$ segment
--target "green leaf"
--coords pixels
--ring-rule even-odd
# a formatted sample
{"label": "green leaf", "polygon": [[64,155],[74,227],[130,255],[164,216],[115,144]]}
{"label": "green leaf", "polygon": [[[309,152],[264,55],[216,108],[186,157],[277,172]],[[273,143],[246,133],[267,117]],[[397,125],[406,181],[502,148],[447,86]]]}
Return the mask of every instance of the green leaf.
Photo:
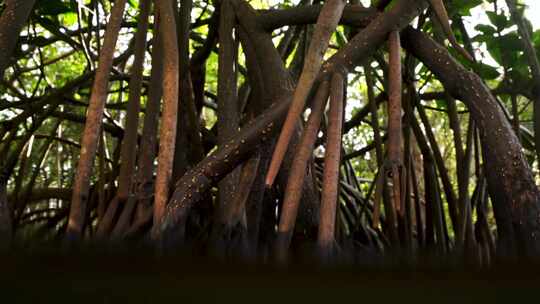
{"label": "green leaf", "polygon": [[474,71],[481,77],[485,79],[490,80],[498,78],[500,75],[496,68],[486,64],[482,63],[474,63],[473,66]]}
{"label": "green leaf", "polygon": [[509,51],[517,51],[522,50],[522,44],[520,40],[520,38],[516,32],[513,32],[500,37],[499,40],[500,45],[504,50]]}
{"label": "green leaf", "polygon": [[128,4],[132,7],[137,9],[139,6],[139,1],[132,0],[128,0]]}
{"label": "green leaf", "polygon": [[36,10],[40,16],[41,15],[54,16],[71,12],[77,12],[74,6],[71,2],[67,3],[61,0],[40,0],[36,5]]}
{"label": "green leaf", "polygon": [[516,32],[512,32],[499,37],[491,35],[484,35],[479,39],[474,40],[479,41],[485,42],[488,50],[491,56],[501,65],[511,65],[515,63],[518,59],[519,54],[522,49],[522,45],[519,37]]}
{"label": "green leaf", "polygon": [[435,101],[437,108],[444,110],[448,109],[447,108],[447,102],[444,100],[438,99]]}
{"label": "green leaf", "polygon": [[51,17],[41,17],[37,19],[39,20],[38,21],[45,29],[58,28],[60,24],[59,23],[57,19],[58,18],[51,19]]}
{"label": "green leaf", "polygon": [[540,47],[540,30],[537,30],[532,33],[532,41],[535,46],[536,47]]}
{"label": "green leaf", "polygon": [[496,33],[496,29],[490,25],[482,24],[478,24],[480,25],[475,26],[475,30],[481,32],[486,35],[492,35]]}
{"label": "green leaf", "polygon": [[341,31],[337,30],[339,31],[336,31],[336,40],[339,47],[341,47],[347,44],[347,40]]}
{"label": "green leaf", "polygon": [[508,76],[512,79],[514,83],[523,84],[529,83],[530,81],[529,73],[528,69],[516,68],[508,72]]}
{"label": "green leaf", "polygon": [[496,42],[493,42],[493,40],[487,40],[486,43],[488,47],[488,51],[495,61],[501,65],[503,64],[503,57],[501,51],[502,50],[498,47]]}
{"label": "green leaf", "polygon": [[48,41],[45,37],[41,36],[39,36],[31,39],[31,43],[36,45],[37,46],[42,47],[46,45],[47,45]]}
{"label": "green leaf", "polygon": [[470,10],[475,7],[479,5],[484,1],[480,0],[455,0],[453,1],[452,2],[452,7],[456,9],[457,9],[458,13],[463,16],[470,16]]}
{"label": "green leaf", "polygon": [[499,29],[503,29],[510,26],[511,24],[507,18],[506,16],[497,14],[498,13],[488,11],[486,13],[491,23],[497,27]]}
{"label": "green leaf", "polygon": [[73,25],[77,23],[77,14],[73,12],[69,12],[62,15],[62,17],[61,21],[63,25],[68,27]]}

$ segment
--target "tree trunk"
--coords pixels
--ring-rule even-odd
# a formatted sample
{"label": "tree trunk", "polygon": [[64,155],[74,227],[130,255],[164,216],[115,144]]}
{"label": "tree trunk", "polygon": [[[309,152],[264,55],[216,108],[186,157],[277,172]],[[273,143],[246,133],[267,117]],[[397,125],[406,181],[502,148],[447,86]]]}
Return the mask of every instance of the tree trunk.
{"label": "tree trunk", "polygon": [[83,231],[86,219],[90,180],[100,132],[103,123],[102,120],[104,108],[108,93],[109,74],[112,67],[114,52],[123,16],[126,0],[117,0],[114,5],[105,35],[103,47],[101,51],[97,70],[92,89],[87,115],[86,122],[81,141],[81,150],[73,187],[73,193],[66,235],[67,240],[79,240],[82,236]]}
{"label": "tree trunk", "polygon": [[533,84],[533,118],[536,154],[539,167],[540,165],[540,63],[533,44],[531,42],[531,35],[525,23],[524,17],[520,15],[515,0],[506,0],[509,9],[513,20],[518,27],[518,31],[520,35],[524,53],[529,65],[531,72]]}
{"label": "tree trunk", "polygon": [[294,230],[303,189],[308,164],[313,154],[313,149],[319,130],[320,124],[328,98],[329,90],[329,85],[328,81],[323,81],[320,85],[314,98],[310,116],[300,142],[297,146],[289,174],[280,216],[276,244],[276,254],[278,259],[284,261],[286,257]]}
{"label": "tree trunk", "polygon": [[157,174],[155,184],[153,226],[153,238],[157,240],[160,236],[161,223],[169,196],[169,190],[171,186],[171,181],[174,157],[177,121],[179,88],[179,64],[178,47],[176,31],[175,16],[171,0],[158,0],[158,8],[161,24],[160,31],[163,47],[164,68],[163,85],[163,106],[161,122]]}
{"label": "tree trunk", "polygon": [[163,92],[163,54],[164,56],[162,33],[160,29],[162,23],[158,8],[154,6],[155,15],[154,32],[156,34],[152,51],[152,69],[150,77],[150,84],[143,124],[142,134],[138,158],[138,167],[136,175],[136,184],[137,204],[134,222],[133,224],[144,220],[147,214],[152,208],[151,204],[154,184],[153,180],[154,166],[154,160],[156,156],[156,147],[159,122],[160,108],[160,104]]}
{"label": "tree trunk", "polygon": [[135,168],[135,163],[137,152],[137,143],[138,127],[142,87],[144,62],[146,51],[146,40],[148,28],[148,19],[151,6],[150,0],[142,0],[140,3],[140,12],[135,43],[134,61],[130,72],[131,74],[129,86],[129,99],[126,120],[125,133],[122,141],[121,152],[121,162],[118,195],[121,201],[125,201],[132,190],[132,178]]}
{"label": "tree trunk", "polygon": [[468,107],[479,130],[482,143],[484,160],[491,168],[486,170],[489,191],[493,202],[499,237],[499,253],[504,256],[517,254],[534,255],[540,254],[540,194],[535,184],[530,167],[521,151],[520,143],[494,97],[479,77],[462,66],[449,55],[446,49],[436,43],[424,34],[411,28],[407,28],[404,32],[403,43],[406,49],[422,61],[439,78],[446,88],[454,97],[463,101]]}
{"label": "tree trunk", "polygon": [[325,2],[317,21],[310,45],[304,61],[304,66],[301,75],[294,93],[290,109],[277,142],[275,149],[266,179],[267,187],[271,187],[276,177],[286,152],[288,151],[289,143],[294,132],[299,117],[303,111],[306,101],[322,65],[323,60],[323,56],[329,44],[330,37],[336,28],[341,17],[345,3],[343,0],[330,0]]}
{"label": "tree trunk", "polygon": [[342,130],[344,107],[344,95],[343,97],[344,77],[340,74],[336,73],[332,76],[331,87],[327,142],[325,152],[324,169],[319,228],[318,239],[318,246],[323,259],[327,259],[331,257],[334,246],[335,239],[336,215],[338,207],[339,177],[341,161],[341,150]]}
{"label": "tree trunk", "polygon": [[20,33],[31,13],[36,0],[7,0],[5,3],[5,7],[0,18],[0,79],[3,79],[5,71],[10,65],[12,60],[12,55],[15,49]]}
{"label": "tree trunk", "polygon": [[[223,146],[227,144],[238,130],[240,121],[237,88],[237,73],[236,69],[237,55],[238,50],[234,38],[235,15],[229,0],[221,1],[220,11],[219,43],[218,84],[218,145]],[[214,227],[214,233],[228,232],[226,226],[230,225],[230,219],[227,215],[232,215],[231,211],[233,207],[235,193],[242,190],[237,188],[239,179],[240,168],[238,168],[225,177],[219,184],[219,202],[216,215],[216,227]],[[218,236],[221,238],[226,236]]]}
{"label": "tree trunk", "polygon": [[397,219],[397,214],[403,216],[401,205],[402,200],[401,187],[401,176],[403,167],[402,154],[402,126],[401,122],[402,110],[401,102],[402,90],[401,53],[401,48],[399,40],[399,32],[393,30],[389,35],[388,41],[389,53],[389,72],[388,89],[389,93],[388,106],[388,166],[385,170],[385,173],[392,182],[391,193],[392,202],[390,205],[390,210],[384,210],[388,213],[392,213],[392,217]]}
{"label": "tree trunk", "polygon": [[[284,72],[282,62],[268,35],[261,34],[256,31],[259,27],[255,21],[252,10],[240,0],[232,1],[240,24],[257,46],[257,60],[267,63],[260,66],[265,85],[270,88],[267,95],[274,101],[274,105],[238,132],[234,140],[227,147],[219,148],[208,156],[179,180],[166,212],[163,225],[159,228],[165,237],[164,241],[168,246],[184,240],[185,222],[192,206],[202,198],[203,193],[248,157],[258,145],[268,141],[271,136],[275,135],[276,127],[282,123],[290,101],[289,92],[290,82],[280,77]],[[348,44],[329,59],[324,68],[321,77],[336,71],[346,71],[361,63],[375,51],[385,40],[390,31],[404,27],[415,17],[424,6],[423,2],[403,0],[398,2],[388,11],[377,16],[370,25],[358,33]]]}

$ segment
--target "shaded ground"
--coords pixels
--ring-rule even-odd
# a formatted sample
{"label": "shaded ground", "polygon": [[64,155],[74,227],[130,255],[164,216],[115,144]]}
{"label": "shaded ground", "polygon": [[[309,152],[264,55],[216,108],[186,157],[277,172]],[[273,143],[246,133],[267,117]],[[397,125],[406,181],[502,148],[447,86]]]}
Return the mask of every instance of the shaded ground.
{"label": "shaded ground", "polygon": [[418,269],[363,269],[348,267],[323,268],[306,265],[297,265],[279,269],[268,266],[210,262],[206,260],[189,259],[177,257],[139,257],[114,255],[102,256],[34,255],[21,254],[2,257],[0,285],[2,303],[161,303],[172,300],[176,303],[281,303],[286,302],[307,303],[438,303],[517,303],[523,301],[537,304],[538,298],[537,292],[540,280],[540,268],[536,266],[515,265],[500,267],[490,270],[469,269],[451,270],[442,268]]}

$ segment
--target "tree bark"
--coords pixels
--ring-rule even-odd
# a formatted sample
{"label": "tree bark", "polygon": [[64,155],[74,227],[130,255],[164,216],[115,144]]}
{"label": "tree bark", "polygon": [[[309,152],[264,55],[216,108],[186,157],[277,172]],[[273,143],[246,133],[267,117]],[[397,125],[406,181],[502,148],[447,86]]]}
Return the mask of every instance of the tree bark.
{"label": "tree bark", "polygon": [[[181,0],[179,13],[175,14],[177,18],[176,22],[178,37],[179,73],[179,82],[180,94],[178,104],[177,127],[172,181],[176,180],[182,176],[186,171],[197,163],[203,158],[204,152],[201,139],[200,123],[197,110],[195,104],[192,80],[190,76],[190,57],[189,59],[190,45],[189,41],[191,22],[192,0]],[[173,1],[175,9],[177,6],[177,0]]]}
{"label": "tree bark", "polygon": [[[174,245],[183,240],[185,231],[185,221],[193,204],[199,201],[206,190],[248,157],[258,145],[268,141],[269,137],[275,135],[276,127],[282,123],[290,101],[289,91],[290,82],[275,76],[283,73],[283,65],[279,55],[267,36],[254,35],[253,43],[258,45],[258,53],[256,57],[267,64],[260,66],[263,72],[264,83],[275,90],[268,90],[268,95],[274,102],[273,106],[239,131],[227,147],[220,148],[206,158],[177,182],[175,191],[167,208],[161,231],[165,237],[164,242],[169,245]],[[377,16],[370,25],[358,33],[348,44],[325,63],[321,77],[335,71],[347,71],[360,63],[377,49],[386,39],[388,33],[396,28],[403,28],[416,16],[424,6],[424,2],[403,0],[398,2],[391,10]],[[239,19],[241,26],[247,32],[258,27],[257,23],[248,19]],[[237,14],[248,13],[249,9],[239,0],[233,1]]]}
{"label": "tree bark", "polygon": [[536,154],[538,163],[540,167],[540,63],[534,47],[531,43],[531,39],[529,31],[524,21],[525,21],[518,10],[515,0],[506,0],[509,9],[513,20],[517,25],[519,34],[520,34],[524,52],[530,68],[533,82],[533,118],[535,141]]}
{"label": "tree bark", "polygon": [[134,61],[131,70],[131,76],[129,86],[129,100],[126,118],[126,123],[124,135],[121,148],[121,165],[120,170],[118,196],[121,201],[125,201],[132,190],[132,178],[135,168],[135,163],[137,152],[137,138],[143,75],[144,62],[146,50],[146,40],[148,28],[148,20],[151,4],[150,0],[142,0],[140,3],[140,11],[139,20],[135,42]]}
{"label": "tree bark", "polygon": [[402,90],[401,48],[399,40],[399,32],[393,30],[389,36],[388,40],[389,54],[389,73],[388,88],[389,92],[388,107],[388,155],[389,165],[385,170],[386,175],[392,180],[392,202],[390,210],[386,210],[387,212],[398,213],[402,216],[401,199],[401,175],[403,165],[401,147],[402,149],[402,126],[401,122],[402,110],[401,102]]}
{"label": "tree bark", "polygon": [[313,148],[318,134],[321,121],[328,98],[329,90],[329,85],[328,81],[323,81],[320,85],[314,98],[310,116],[300,142],[297,146],[289,174],[287,185],[281,211],[276,242],[276,256],[279,260],[284,261],[287,255],[294,229],[301,197],[303,192],[304,181],[307,169],[307,165],[313,154]]}
{"label": "tree bark", "polygon": [[338,207],[339,178],[341,159],[341,150],[342,130],[344,107],[344,95],[343,97],[344,78],[341,74],[337,73],[333,75],[331,82],[331,89],[327,141],[325,153],[323,181],[318,239],[318,248],[323,259],[330,259],[334,247],[335,237],[336,215]]}
{"label": "tree bark", "polygon": [[152,197],[154,184],[153,180],[154,166],[154,160],[156,156],[156,147],[160,110],[160,104],[163,93],[163,60],[164,55],[162,33],[160,29],[162,23],[159,14],[158,8],[154,6],[155,15],[154,32],[156,34],[155,42],[152,49],[152,66],[148,96],[144,118],[142,134],[138,158],[138,163],[136,177],[136,186],[137,204],[134,223],[143,220],[148,210],[151,210]]}
{"label": "tree bark", "polygon": [[177,121],[179,88],[179,60],[175,18],[171,0],[158,0],[158,8],[161,23],[160,31],[163,47],[164,68],[163,79],[163,107],[161,119],[158,161],[158,166],[155,184],[154,201],[153,229],[152,233],[154,240],[160,237],[160,229],[162,220],[169,197],[169,190],[171,186],[171,181],[174,157]]}
{"label": "tree bark", "polygon": [[6,250],[10,247],[11,243],[12,235],[12,225],[11,208],[9,207],[7,195],[7,180],[4,178],[0,178],[0,252]]}
{"label": "tree bark", "polygon": [[486,170],[489,191],[493,202],[499,237],[499,253],[504,256],[525,255],[534,256],[540,254],[540,194],[535,184],[530,167],[521,151],[521,146],[510,124],[490,91],[477,75],[467,70],[452,58],[447,51],[424,34],[411,28],[407,28],[403,33],[403,46],[424,63],[439,78],[446,88],[454,97],[463,101],[468,107],[479,130],[482,143],[484,160],[492,169]]}
{"label": "tree bark", "polygon": [[[134,61],[131,70],[131,74],[129,86],[129,100],[127,110],[125,130],[121,145],[120,156],[120,170],[118,180],[118,188],[115,199],[110,203],[105,215],[98,225],[97,234],[97,238],[104,238],[109,235],[112,229],[119,225],[127,227],[134,208],[134,200],[132,198],[128,206],[128,200],[132,194],[133,178],[135,170],[135,164],[137,152],[137,144],[138,126],[142,86],[144,62],[146,50],[146,39],[148,28],[148,18],[151,4],[149,0],[142,0],[140,6],[140,10],[139,21],[135,41]],[[121,211],[120,216],[117,215],[119,208]]]}
{"label": "tree bark", "polygon": [[119,0],[115,2],[108,25],[100,55],[98,66],[93,85],[87,115],[87,119],[81,141],[81,150],[74,182],[73,187],[73,194],[66,234],[67,240],[79,240],[82,236],[83,230],[86,222],[87,208],[91,174],[101,128],[104,108],[108,93],[109,74],[112,67],[114,52],[123,16],[126,0]]}
{"label": "tree bark", "polygon": [[[240,121],[237,88],[237,73],[236,69],[237,55],[237,49],[234,37],[235,14],[229,0],[223,0],[221,4],[219,35],[218,91],[218,145],[222,146],[227,144],[227,141],[231,139],[238,130]],[[218,225],[229,225],[229,219],[227,215],[232,208],[234,200],[235,193],[243,190],[237,189],[240,169],[236,169],[219,183],[219,201],[217,217]],[[221,230],[220,226],[215,228]]]}
{"label": "tree bark", "polygon": [[21,31],[28,19],[31,13],[36,0],[8,0],[4,2],[6,6],[4,9],[0,18],[0,79],[3,79],[5,71],[10,65],[12,60],[12,55],[15,49]]}
{"label": "tree bark", "polygon": [[297,121],[304,109],[306,101],[322,65],[324,55],[329,44],[331,36],[337,26],[342,14],[345,2],[341,0],[328,0],[325,3],[318,18],[308,51],[304,60],[304,66],[294,93],[290,109],[277,142],[266,179],[266,183],[267,187],[271,187],[279,170],[284,157],[288,149],[289,143],[294,132]]}

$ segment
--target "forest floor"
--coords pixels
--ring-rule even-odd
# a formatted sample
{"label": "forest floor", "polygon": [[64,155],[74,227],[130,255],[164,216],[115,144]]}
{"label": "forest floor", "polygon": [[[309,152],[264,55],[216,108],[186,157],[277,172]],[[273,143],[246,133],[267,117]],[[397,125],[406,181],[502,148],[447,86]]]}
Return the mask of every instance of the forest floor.
{"label": "forest floor", "polygon": [[537,303],[540,278],[540,267],[514,264],[487,269],[438,267],[390,267],[372,268],[348,266],[326,267],[315,267],[311,265],[291,265],[278,267],[231,262],[223,263],[200,258],[140,256],[118,254],[100,255],[44,254],[30,255],[26,253],[3,255],[0,264],[0,303],[164,303],[172,300],[176,303],[282,303],[286,302],[307,303],[412,303],[450,303],[454,304],[471,303],[517,303],[533,297],[532,303]]}

